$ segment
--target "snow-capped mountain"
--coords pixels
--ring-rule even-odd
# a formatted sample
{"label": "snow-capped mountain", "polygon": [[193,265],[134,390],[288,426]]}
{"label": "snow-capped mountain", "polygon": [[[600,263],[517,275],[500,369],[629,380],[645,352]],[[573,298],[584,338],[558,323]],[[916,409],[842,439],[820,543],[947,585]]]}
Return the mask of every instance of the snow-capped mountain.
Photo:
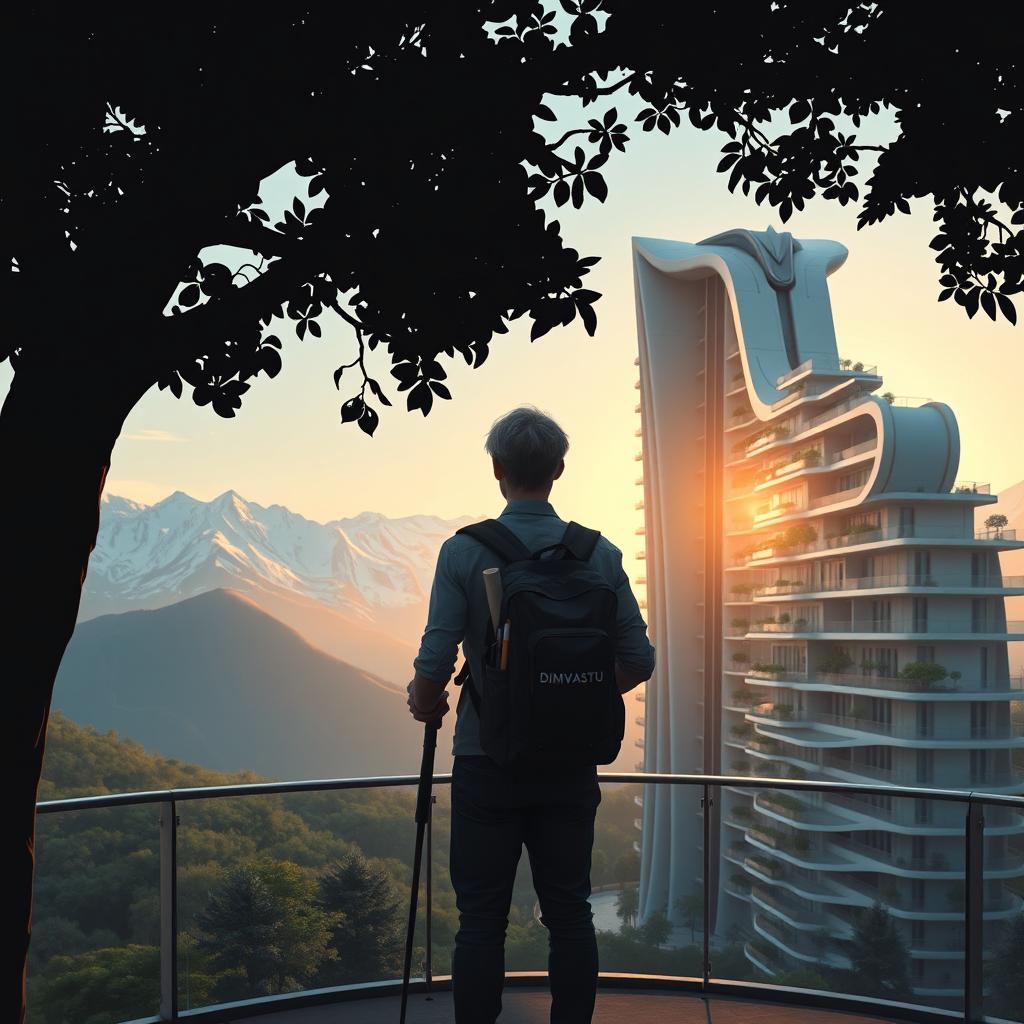
{"label": "snow-capped mountain", "polygon": [[90,560],[78,619],[84,620],[108,613],[161,607],[216,588],[236,588],[327,652],[393,681],[407,681],[423,627],[433,572],[441,543],[461,526],[483,516],[466,516],[450,520],[424,514],[393,519],[371,511],[325,523],[314,522],[278,504],[264,507],[229,490],[207,503],[179,491],[150,506],[117,495],[103,495],[97,543]]}

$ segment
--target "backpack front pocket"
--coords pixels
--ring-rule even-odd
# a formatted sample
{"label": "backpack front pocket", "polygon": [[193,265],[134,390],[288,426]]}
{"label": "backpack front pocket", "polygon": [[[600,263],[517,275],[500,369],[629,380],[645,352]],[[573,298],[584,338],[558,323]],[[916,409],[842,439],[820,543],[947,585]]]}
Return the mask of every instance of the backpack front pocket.
{"label": "backpack front pocket", "polygon": [[550,752],[578,753],[582,756],[601,748],[612,724],[614,710],[612,698],[617,694],[614,673],[614,643],[606,630],[594,627],[567,626],[538,630],[531,636],[529,646],[529,687],[531,699],[530,730],[533,747]]}

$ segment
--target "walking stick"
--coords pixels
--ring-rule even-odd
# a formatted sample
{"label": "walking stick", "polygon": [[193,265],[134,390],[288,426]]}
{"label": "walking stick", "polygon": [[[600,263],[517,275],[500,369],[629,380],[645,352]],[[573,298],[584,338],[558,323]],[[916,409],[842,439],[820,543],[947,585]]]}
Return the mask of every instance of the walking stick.
{"label": "walking stick", "polygon": [[[420,866],[425,829],[430,811],[430,800],[437,733],[437,725],[426,724],[425,730],[421,768],[419,780],[415,818],[417,824],[410,904],[405,953],[400,1015],[400,1024],[405,1024],[408,992],[419,886]],[[429,863],[426,870],[430,870]]]}

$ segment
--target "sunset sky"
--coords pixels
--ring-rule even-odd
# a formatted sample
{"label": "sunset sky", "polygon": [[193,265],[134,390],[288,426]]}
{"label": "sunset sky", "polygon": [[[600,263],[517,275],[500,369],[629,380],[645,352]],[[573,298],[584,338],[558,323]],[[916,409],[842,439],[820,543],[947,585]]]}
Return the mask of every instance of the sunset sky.
{"label": "sunset sky", "polygon": [[[284,367],[277,379],[257,378],[235,420],[225,420],[193,404],[188,388],[181,401],[153,387],[129,417],[115,451],[106,491],[151,503],[179,489],[205,501],[230,488],[263,505],[278,503],[318,521],[374,510],[392,516],[420,513],[494,515],[504,506],[481,445],[493,418],[522,402],[534,403],[558,419],[571,438],[565,473],[551,494],[558,514],[600,529],[627,553],[627,570],[635,576],[632,556],[643,540],[632,536],[643,515],[635,510],[638,448],[634,357],[638,352],[629,241],[635,235],[694,241],[733,227],[789,229],[796,237],[837,239],[851,250],[847,263],[828,280],[841,355],[878,365],[888,391],[949,402],[959,421],[962,444],[959,478],[990,482],[996,492],[1023,478],[1022,330],[979,312],[971,322],[952,300],[939,305],[935,253],[927,245],[935,231],[929,199],[911,201],[913,213],[856,231],[856,209],[817,199],[783,225],[774,211],[726,188],[726,176],[714,172],[726,136],[691,129],[685,122],[668,137],[631,130],[626,154],[614,154],[605,169],[611,195],[603,206],[589,199],[579,212],[565,206],[556,212],[567,243],[586,255],[603,256],[586,283],[600,293],[598,336],[589,339],[578,322],[530,344],[527,320],[496,341],[480,371],[442,356],[454,401],[436,400],[429,417],[407,412],[379,349],[369,363],[393,399],[372,439],[338,417],[342,394],[331,381],[334,367],[352,358],[354,340],[345,325],[325,317],[323,339],[285,337]],[[884,140],[893,134],[891,114],[863,133],[864,142]],[[0,397],[6,393],[11,371],[0,366]],[[612,105],[604,102],[585,111],[588,118]],[[487,217],[487,210],[466,210],[466,216]]]}

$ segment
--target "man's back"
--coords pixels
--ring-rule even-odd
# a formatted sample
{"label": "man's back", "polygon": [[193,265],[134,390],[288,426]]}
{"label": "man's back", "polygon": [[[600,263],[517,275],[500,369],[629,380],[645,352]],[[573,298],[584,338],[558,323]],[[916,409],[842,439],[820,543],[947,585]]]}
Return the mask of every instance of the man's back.
{"label": "man's back", "polygon": [[[445,541],[439,553],[430,602],[428,621],[413,668],[427,678],[446,683],[454,669],[458,642],[463,641],[463,651],[475,679],[482,679],[483,655],[481,646],[489,613],[481,577],[482,569],[502,564],[499,557],[474,538],[458,534]],[[636,678],[649,678],[654,668],[655,650],[648,640],[646,625],[622,565],[622,552],[602,535],[589,561],[617,589],[618,615],[617,659],[623,669]],[[567,523],[558,516],[550,502],[538,499],[510,500],[498,518],[532,551],[557,543],[562,537]],[[482,755],[479,741],[479,719],[469,698],[459,700],[453,743],[453,754]]]}

